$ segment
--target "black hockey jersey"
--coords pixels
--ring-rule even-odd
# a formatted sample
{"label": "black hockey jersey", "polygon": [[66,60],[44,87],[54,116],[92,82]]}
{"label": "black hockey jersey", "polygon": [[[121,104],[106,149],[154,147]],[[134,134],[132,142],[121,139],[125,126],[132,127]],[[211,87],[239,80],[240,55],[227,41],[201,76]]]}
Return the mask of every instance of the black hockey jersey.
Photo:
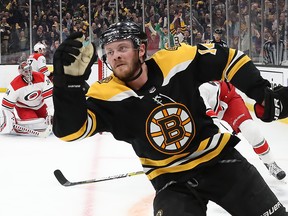
{"label": "black hockey jersey", "polygon": [[112,133],[115,138],[130,143],[141,162],[144,170],[148,178],[152,183],[156,190],[161,188],[173,181],[182,181],[192,176],[197,169],[216,163],[228,147],[235,146],[240,140],[228,133],[219,133],[218,127],[214,125],[212,119],[206,115],[206,108],[199,92],[198,88],[201,84],[210,80],[228,80],[249,96],[259,102],[263,102],[264,94],[264,88],[270,84],[261,77],[259,72],[248,57],[239,51],[222,47],[215,44],[200,44],[196,46],[182,45],[172,50],[160,50],[145,62],[148,68],[148,81],[140,90],[134,91],[112,75],[92,85],[87,94],[87,102],[83,92],[66,90],[55,86],[53,94],[55,110],[54,117],[54,134],[63,140],[68,141],[78,140],[93,135],[97,132],[107,131]]}

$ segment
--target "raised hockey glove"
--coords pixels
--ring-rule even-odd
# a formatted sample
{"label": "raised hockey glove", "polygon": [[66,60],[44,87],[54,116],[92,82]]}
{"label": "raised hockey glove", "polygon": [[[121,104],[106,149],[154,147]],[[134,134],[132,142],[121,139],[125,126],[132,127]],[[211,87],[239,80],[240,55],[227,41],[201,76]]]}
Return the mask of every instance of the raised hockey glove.
{"label": "raised hockey glove", "polygon": [[265,122],[270,122],[278,119],[282,119],[288,117],[288,87],[278,86],[273,89],[273,90],[267,87],[265,90],[264,106],[261,105],[257,103],[254,106],[255,113],[258,118]]}
{"label": "raised hockey glove", "polygon": [[82,32],[77,32],[72,34],[64,41],[60,45],[56,51],[53,57],[53,65],[54,69],[53,74],[54,75],[53,80],[53,84],[58,87],[66,87],[69,89],[82,88],[84,81],[88,79],[91,72],[91,68],[93,64],[97,60],[95,44],[91,43],[87,44],[89,45],[83,46],[85,38]]}

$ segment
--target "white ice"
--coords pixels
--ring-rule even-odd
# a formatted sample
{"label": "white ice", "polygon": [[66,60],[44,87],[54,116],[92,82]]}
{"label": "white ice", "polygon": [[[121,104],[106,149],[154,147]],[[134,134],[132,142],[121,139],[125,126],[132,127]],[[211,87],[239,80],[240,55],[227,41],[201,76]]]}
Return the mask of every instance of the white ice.
{"label": "white ice", "polygon": [[[65,143],[52,135],[47,138],[42,138],[23,136],[0,135],[0,216],[133,216],[152,216],[152,203],[154,191],[150,183],[144,175],[129,177],[79,186],[65,187],[59,184],[53,174],[55,169],[60,169],[69,181],[81,181],[141,170],[141,166],[131,147],[126,143],[115,141],[110,134],[106,133],[77,142]],[[272,151],[277,160],[278,165],[288,172],[288,144],[286,138],[288,131],[288,125],[280,122],[264,123],[256,120],[269,143]],[[264,178],[283,204],[288,208],[288,184],[279,181],[270,176],[267,170],[247,142],[242,141],[237,147],[243,155],[258,168]],[[209,203],[207,216],[224,216],[230,215],[214,203]]]}

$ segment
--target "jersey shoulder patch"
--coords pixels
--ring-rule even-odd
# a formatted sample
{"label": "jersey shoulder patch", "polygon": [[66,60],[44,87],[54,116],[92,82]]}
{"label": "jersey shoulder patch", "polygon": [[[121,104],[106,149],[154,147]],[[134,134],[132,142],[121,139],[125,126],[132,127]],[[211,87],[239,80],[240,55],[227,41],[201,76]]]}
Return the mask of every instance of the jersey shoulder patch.
{"label": "jersey shoulder patch", "polygon": [[216,55],[217,51],[216,45],[217,46],[215,43],[204,43],[202,44],[198,44],[198,53],[202,55],[207,54],[209,54]]}

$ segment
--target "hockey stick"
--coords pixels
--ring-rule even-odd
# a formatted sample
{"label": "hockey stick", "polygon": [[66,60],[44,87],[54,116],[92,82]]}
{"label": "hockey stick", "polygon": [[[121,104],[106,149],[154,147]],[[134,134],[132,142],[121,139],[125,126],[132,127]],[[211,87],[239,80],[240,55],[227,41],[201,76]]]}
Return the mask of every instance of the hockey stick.
{"label": "hockey stick", "polygon": [[59,169],[58,169],[54,171],[54,174],[59,183],[64,186],[73,186],[83,184],[88,184],[93,183],[110,180],[122,178],[134,176],[142,174],[144,174],[144,172],[142,171],[133,172],[122,174],[115,175],[101,178],[97,179],[93,179],[81,181],[75,182],[71,182],[68,180],[66,178],[63,174]]}
{"label": "hockey stick", "polygon": [[20,134],[20,133],[16,131],[17,130],[19,130],[38,137],[45,138],[49,136],[52,131],[52,125],[48,125],[45,131],[37,131],[26,127],[18,124],[14,124],[13,127],[15,129],[17,129],[15,131],[16,135],[17,133]]}
{"label": "hockey stick", "polygon": [[231,134],[236,135],[236,133],[228,123],[227,123],[230,127],[230,128],[223,124],[222,121],[226,122],[224,120],[220,120],[220,123],[222,127],[231,133]]}

